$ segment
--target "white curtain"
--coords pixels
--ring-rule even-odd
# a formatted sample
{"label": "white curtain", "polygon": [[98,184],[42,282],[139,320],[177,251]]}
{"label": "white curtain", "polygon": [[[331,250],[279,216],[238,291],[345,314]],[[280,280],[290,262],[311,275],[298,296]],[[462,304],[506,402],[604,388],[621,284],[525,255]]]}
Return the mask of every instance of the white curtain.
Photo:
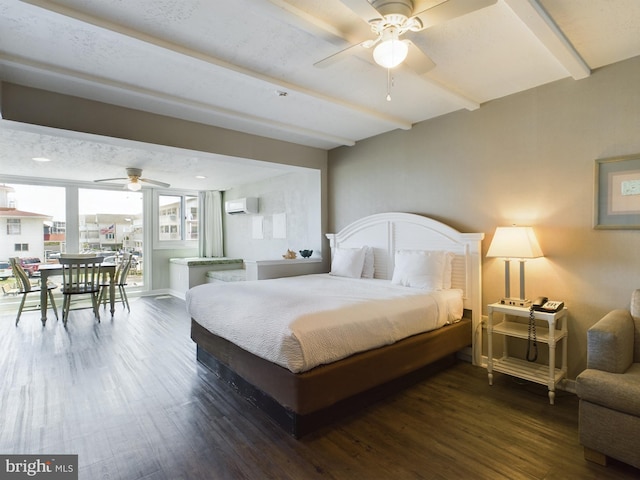
{"label": "white curtain", "polygon": [[222,199],[221,192],[217,191],[204,191],[199,193],[199,210],[200,214],[199,227],[199,257],[220,257],[224,256],[223,241],[222,214]]}

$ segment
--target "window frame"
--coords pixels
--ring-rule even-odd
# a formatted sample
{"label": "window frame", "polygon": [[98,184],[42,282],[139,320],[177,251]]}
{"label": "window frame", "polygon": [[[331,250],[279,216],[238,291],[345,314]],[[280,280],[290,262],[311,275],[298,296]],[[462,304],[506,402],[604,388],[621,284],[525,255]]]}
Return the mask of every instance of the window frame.
{"label": "window frame", "polygon": [[[186,190],[168,190],[154,189],[153,194],[153,205],[152,209],[153,221],[153,249],[198,248],[199,238],[189,239],[186,238],[189,233],[187,225],[187,197],[194,197],[198,205],[198,215],[200,215],[199,196],[199,192]],[[161,239],[160,236],[164,228],[165,232],[171,233],[171,229],[172,225],[161,225],[160,218],[163,209],[160,205],[160,198],[164,196],[169,197],[178,197],[181,211],[179,227],[180,227],[180,238],[176,239]]]}
{"label": "window frame", "polygon": [[[6,221],[7,236],[14,235],[21,235],[21,230],[22,224],[21,219],[17,218],[7,218]],[[17,232],[13,231],[17,229]]]}

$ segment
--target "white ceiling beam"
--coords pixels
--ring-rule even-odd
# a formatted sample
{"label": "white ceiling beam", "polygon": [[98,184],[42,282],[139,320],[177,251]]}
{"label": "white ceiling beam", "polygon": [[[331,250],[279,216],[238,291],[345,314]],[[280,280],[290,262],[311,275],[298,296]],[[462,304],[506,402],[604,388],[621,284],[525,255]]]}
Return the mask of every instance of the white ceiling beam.
{"label": "white ceiling beam", "polygon": [[347,102],[297,85],[244,68],[187,47],[152,36],[134,30],[54,3],[48,0],[20,0],[25,3],[33,5],[88,24],[122,35],[126,36],[156,47],[171,51],[178,54],[190,57],[209,64],[273,85],[275,89],[293,91],[369,117],[384,123],[392,127],[407,130],[411,129],[412,125],[409,121],[358,105]]}
{"label": "white ceiling beam", "polygon": [[503,0],[511,9],[557,60],[569,73],[576,80],[586,78],[591,74],[590,68],[537,0]]}
{"label": "white ceiling beam", "polygon": [[438,80],[428,72],[420,76],[420,77],[433,87],[438,90],[438,94],[442,97],[464,109],[471,111],[478,109],[481,105],[476,101],[459,92],[454,88],[447,85]]}
{"label": "white ceiling beam", "polygon": [[[348,37],[345,33],[341,31],[334,26],[325,22],[303,10],[293,5],[286,0],[269,0],[270,3],[277,7],[282,12],[286,12],[286,17],[280,19],[288,24],[307,32],[317,37],[323,38],[334,44],[341,44],[345,42],[353,42],[353,39]],[[254,0],[255,8],[261,8],[266,11],[264,0]]]}
{"label": "white ceiling beam", "polygon": [[37,62],[0,53],[0,64],[32,72],[49,75],[55,78],[62,79],[68,82],[73,81],[90,86],[100,85],[101,88],[141,98],[145,98],[157,101],[163,104],[211,114],[221,117],[229,118],[263,126],[267,125],[274,129],[294,133],[314,139],[347,146],[353,146],[357,142],[353,139],[337,136],[287,123],[277,121],[270,118],[266,118],[187,99],[139,87],[126,84],[49,64]]}

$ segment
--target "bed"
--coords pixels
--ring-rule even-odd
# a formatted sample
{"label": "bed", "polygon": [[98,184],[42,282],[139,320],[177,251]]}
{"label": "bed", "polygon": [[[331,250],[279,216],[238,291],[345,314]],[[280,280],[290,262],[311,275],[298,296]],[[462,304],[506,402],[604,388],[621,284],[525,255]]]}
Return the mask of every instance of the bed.
{"label": "bed", "polygon": [[[470,347],[472,362],[480,364],[473,337],[481,322],[481,275],[480,258],[482,233],[462,233],[434,219],[407,213],[383,213],[362,218],[334,234],[327,234],[332,254],[332,273],[223,285],[211,284],[194,287],[187,292],[187,308],[192,319],[191,336],[197,346],[197,359],[251,403],[261,409],[288,432],[299,437],[405,386],[455,361],[456,353]],[[425,264],[428,272],[414,269],[416,264]]]}

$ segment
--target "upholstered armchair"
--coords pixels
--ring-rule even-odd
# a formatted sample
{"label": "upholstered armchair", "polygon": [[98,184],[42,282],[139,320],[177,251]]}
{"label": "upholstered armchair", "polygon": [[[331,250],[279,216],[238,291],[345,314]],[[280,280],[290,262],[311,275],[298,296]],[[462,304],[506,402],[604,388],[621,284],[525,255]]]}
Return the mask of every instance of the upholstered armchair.
{"label": "upholstered armchair", "polygon": [[612,310],[587,331],[587,369],[576,378],[576,388],[579,399],[579,428],[580,442],[584,446],[585,458],[605,465],[608,456],[640,469],[640,450],[638,443],[640,436],[640,288],[632,293],[630,310]]}

